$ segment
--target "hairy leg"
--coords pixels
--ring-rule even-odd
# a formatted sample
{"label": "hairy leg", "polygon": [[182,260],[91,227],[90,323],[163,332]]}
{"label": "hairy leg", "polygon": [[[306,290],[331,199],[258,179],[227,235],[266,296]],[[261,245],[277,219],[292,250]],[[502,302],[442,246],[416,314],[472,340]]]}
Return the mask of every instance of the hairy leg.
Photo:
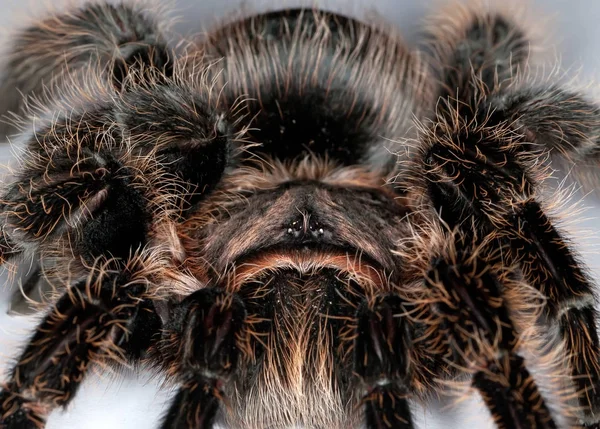
{"label": "hairy leg", "polygon": [[[454,134],[451,142],[437,138],[425,155],[429,194],[434,206],[446,224],[459,229],[472,238],[491,234],[496,245],[503,248],[504,265],[519,265],[528,283],[547,297],[543,321],[558,328],[567,349],[569,366],[578,390],[581,407],[586,410],[584,419],[593,421],[598,402],[600,349],[595,324],[596,316],[592,285],[579,261],[535,198],[535,179],[540,173],[531,161],[536,158],[520,146],[518,139],[500,139],[499,127],[463,129]],[[458,135],[472,138],[457,138]]]}
{"label": "hairy leg", "polygon": [[[57,83],[71,85],[93,78],[92,69],[98,70],[98,77],[119,90],[132,69],[156,69],[168,76],[172,73],[174,55],[165,37],[166,25],[158,18],[166,15],[152,10],[148,5],[131,3],[114,5],[98,2],[93,2],[86,5],[52,13],[22,29],[16,31],[12,39],[12,45],[3,73],[2,85],[0,91],[3,95],[0,114],[5,115],[11,112],[20,115],[25,102],[23,96],[46,97],[45,92]],[[0,132],[4,135],[15,131],[11,125],[3,124]]]}
{"label": "hairy leg", "polygon": [[164,363],[167,373],[174,375],[180,382],[180,388],[162,422],[161,429],[211,429],[222,398],[221,386],[236,369],[239,351],[236,341],[246,317],[246,311],[242,302],[238,297],[213,288],[206,288],[191,294],[174,308],[170,320],[166,323],[158,349],[157,359]]}
{"label": "hairy leg", "polygon": [[364,302],[358,310],[358,323],[355,344],[354,358],[355,372],[361,378],[365,392],[363,400],[366,410],[367,429],[380,429],[387,428],[410,429],[414,427],[408,402],[410,369],[410,334],[407,321],[403,317],[403,309],[401,299],[391,295],[378,298],[370,303]]}
{"label": "hairy leg", "polygon": [[527,64],[530,52],[531,36],[529,30],[515,21],[514,17],[518,12],[513,11],[507,12],[478,4],[467,4],[454,2],[443,11],[426,22],[426,44],[424,48],[429,55],[433,74],[437,81],[437,90],[433,92],[440,100],[439,110],[444,113],[451,113],[444,108],[448,103],[461,113],[468,113],[470,108],[480,99],[511,84],[513,79]]}
{"label": "hairy leg", "polygon": [[524,29],[505,17],[484,12],[462,10],[462,19],[442,19],[446,26],[432,38],[432,49],[437,52],[441,96],[450,100],[441,103],[436,123],[422,134],[426,186],[434,208],[451,229],[457,228],[472,237],[493,234],[496,244],[505,249],[505,265],[519,264],[528,283],[547,297],[545,320],[560,333],[568,355],[567,362],[577,389],[583,422],[590,424],[597,422],[600,399],[600,350],[596,325],[597,318],[592,284],[579,260],[536,199],[537,184],[546,177],[544,162],[549,152],[557,151],[574,159],[593,157],[597,151],[600,114],[599,106],[582,93],[548,84],[528,87],[526,81],[512,79],[526,60],[525,49],[530,43]]}
{"label": "hairy leg", "polygon": [[73,398],[90,366],[125,362],[130,351],[136,352],[149,346],[149,337],[145,345],[140,338],[135,338],[136,344],[132,344],[129,336],[145,310],[139,305],[146,292],[146,283],[139,273],[108,271],[103,267],[88,278],[70,286],[41,322],[12,370],[7,382],[3,385],[0,394],[0,426],[7,429],[43,428],[47,417],[54,408],[66,406]]}
{"label": "hairy leg", "polygon": [[425,283],[431,294],[430,317],[427,323],[435,329],[435,342],[440,340],[447,345],[446,358],[455,365],[473,374],[472,386],[480,392],[497,425],[502,428],[542,428],[553,429],[557,427],[523,359],[518,353],[518,336],[512,321],[502,292],[506,287],[502,282],[493,264],[502,267],[502,261],[481,257],[482,249],[473,242],[471,246],[462,237],[448,247],[446,252],[433,260]]}
{"label": "hairy leg", "polygon": [[[186,208],[216,185],[230,160],[231,142],[235,135],[229,127],[227,114],[213,110],[206,87],[191,87],[180,81],[150,79],[133,85],[118,95],[100,88],[71,100],[62,100],[47,111],[59,112],[20,137],[28,147],[13,180],[2,196],[1,209],[7,253],[2,255],[4,260],[20,251],[35,251],[40,261],[42,277],[51,279],[59,293],[64,292],[42,322],[11,375],[2,393],[2,421],[8,428],[41,427],[47,415],[53,408],[66,405],[73,396],[90,363],[118,362],[127,358],[137,359],[143,355],[160,324],[154,310],[154,294],[145,289],[156,281],[154,269],[145,265],[139,271],[152,277],[137,284],[130,269],[138,260],[136,255],[147,252],[153,264],[165,263],[156,254],[158,225],[178,220]],[[95,272],[98,261],[110,260],[111,275]]]}

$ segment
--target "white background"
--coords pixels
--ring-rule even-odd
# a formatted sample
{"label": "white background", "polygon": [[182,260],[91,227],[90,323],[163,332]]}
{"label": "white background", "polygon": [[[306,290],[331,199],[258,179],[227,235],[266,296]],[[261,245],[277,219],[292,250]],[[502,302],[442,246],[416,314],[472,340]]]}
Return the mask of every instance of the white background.
{"label": "white background", "polygon": [[[171,392],[158,389],[160,380],[152,379],[149,374],[138,374],[132,371],[127,374],[114,374],[92,375],[84,382],[76,398],[65,412],[53,412],[48,422],[47,429],[84,429],[101,428],[122,429],[155,428]],[[600,0],[539,0],[532,5],[544,15],[552,18],[552,23],[547,29],[554,41],[558,42],[556,51],[564,68],[578,73],[582,82],[596,80],[600,71]],[[427,13],[443,1],[395,0],[366,0],[360,1],[322,0],[319,4],[328,8],[358,17],[370,10],[374,10],[391,22],[397,24],[409,43],[414,43],[417,38],[420,22]],[[312,5],[312,2],[288,0],[283,3],[273,1],[205,0],[170,0],[180,17],[177,29],[183,32],[198,32],[207,26],[214,26],[218,20],[240,9],[261,11],[267,9],[280,8],[282,4],[291,6]],[[415,416],[421,428],[443,427],[447,429],[470,427],[483,428],[493,427],[487,412],[481,405],[477,397],[460,406],[451,408],[431,404],[431,412],[418,411]],[[578,249],[587,261],[595,280],[600,272],[600,258],[595,252],[594,244],[600,225],[596,219],[600,211],[600,205],[595,195],[588,195],[582,202],[589,209],[569,223],[569,230],[579,243]],[[6,299],[9,290],[0,288],[0,366],[6,368],[11,358],[15,357],[35,322],[32,318],[6,316]],[[0,28],[9,28],[19,22],[19,17],[39,11],[42,6],[36,0],[24,5],[14,0],[0,1]],[[9,150],[0,147],[0,155],[7,159]],[[583,196],[581,192],[575,196],[575,202]],[[489,0],[503,2],[506,0]]]}

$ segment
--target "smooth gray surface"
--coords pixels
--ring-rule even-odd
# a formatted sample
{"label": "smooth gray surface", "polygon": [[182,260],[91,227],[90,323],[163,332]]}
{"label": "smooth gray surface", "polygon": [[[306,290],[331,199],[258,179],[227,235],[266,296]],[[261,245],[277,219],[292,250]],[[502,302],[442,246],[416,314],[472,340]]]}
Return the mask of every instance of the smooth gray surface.
{"label": "smooth gray surface", "polygon": [[[132,373],[128,375],[105,374],[88,378],[74,401],[65,412],[54,413],[48,423],[48,429],[89,429],[96,428],[129,429],[156,427],[159,415],[163,412],[165,402],[172,393],[158,389],[159,380],[151,379],[148,374],[136,375]],[[600,2],[596,0],[538,0],[531,4],[541,14],[533,14],[536,22],[539,16],[548,15],[553,18],[553,24],[547,30],[559,43],[556,51],[562,62],[562,67],[575,71],[581,67],[580,75],[583,81],[596,78],[600,69],[600,58],[598,47],[600,40]],[[444,1],[392,0],[366,0],[362,1],[322,0],[319,4],[327,8],[360,17],[369,10],[374,10],[399,27],[409,43],[413,43],[417,38],[420,23],[428,10]],[[213,25],[230,12],[237,13],[241,7],[249,11],[259,11],[287,6],[314,5],[311,1],[287,1],[280,3],[275,1],[203,0],[172,0],[181,18],[177,28],[185,32],[198,32],[204,27]],[[478,428],[492,427],[488,414],[476,397],[466,401],[461,407],[426,413],[420,410],[415,414],[421,428],[442,427],[448,429],[469,427]],[[594,220],[600,212],[598,201],[595,197],[587,197],[584,204],[590,209],[566,225],[575,237],[595,279],[599,279],[600,261],[594,247],[595,237],[600,229],[600,223]],[[15,355],[35,323],[34,318],[10,317],[5,315],[5,302],[0,300],[0,363],[6,366]],[[34,1],[24,4],[12,0],[0,2],[0,27],[5,28],[32,11],[42,7]]]}

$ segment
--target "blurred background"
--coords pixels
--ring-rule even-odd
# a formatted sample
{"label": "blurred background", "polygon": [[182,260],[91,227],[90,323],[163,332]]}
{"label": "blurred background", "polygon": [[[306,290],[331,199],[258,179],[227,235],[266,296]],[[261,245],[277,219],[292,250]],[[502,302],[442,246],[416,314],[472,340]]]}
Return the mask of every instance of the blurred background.
{"label": "blurred background", "polygon": [[[158,427],[159,420],[173,392],[160,388],[161,379],[144,372],[124,371],[117,373],[92,374],[84,382],[78,394],[66,411],[53,413],[47,424],[47,429],[137,429]],[[360,19],[375,12],[398,27],[410,46],[418,42],[421,20],[445,2],[441,0],[325,0],[318,1],[234,0],[168,0],[172,3],[173,17],[177,18],[176,30],[183,34],[196,34],[213,27],[229,15],[246,14],[291,7],[316,5]],[[595,82],[600,74],[600,0],[538,0],[529,2],[533,19],[546,25],[543,36],[554,44],[555,49],[550,49],[550,59],[556,59],[569,76],[577,76],[582,83],[591,83],[591,90],[599,94]],[[415,405],[418,428],[462,429],[467,425],[476,428],[492,428],[491,418],[478,397],[472,396],[459,405],[451,406],[445,402],[428,404],[427,411]],[[595,246],[599,228],[600,203],[595,195],[576,191],[571,202],[587,209],[565,224],[596,279],[600,279],[600,259]],[[36,321],[36,317],[10,316],[6,314],[9,290],[7,285],[0,289],[0,370],[4,372],[23,344]],[[15,0],[0,0],[0,26],[4,35],[27,16],[38,15],[43,11],[45,2],[34,0],[19,2]],[[0,148],[0,158],[5,161],[10,159],[10,150],[5,146]],[[480,0],[484,5],[506,0]],[[80,0],[69,0],[70,4],[84,2]],[[559,179],[565,176],[563,172],[558,174]]]}

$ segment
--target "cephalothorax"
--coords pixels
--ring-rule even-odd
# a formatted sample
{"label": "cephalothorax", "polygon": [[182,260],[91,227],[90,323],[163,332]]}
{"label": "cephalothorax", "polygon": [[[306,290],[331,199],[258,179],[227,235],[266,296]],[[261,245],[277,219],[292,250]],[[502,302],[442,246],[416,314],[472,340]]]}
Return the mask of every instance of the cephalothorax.
{"label": "cephalothorax", "polygon": [[539,197],[551,150],[579,162],[599,154],[600,109],[584,94],[549,82],[528,84],[529,33],[502,12],[459,6],[430,21],[424,51],[410,52],[393,29],[314,10],[289,10],[236,21],[184,46],[171,39],[157,18],[140,5],[94,4],[51,16],[17,33],[4,70],[4,108],[23,118],[13,138],[26,148],[1,198],[3,264],[31,257],[37,264],[21,290],[43,294],[45,315],[0,391],[0,426],[6,429],[42,428],[51,410],[69,403],[90,366],[134,362],[152,366],[180,389],[161,424],[162,429],[210,428],[218,421],[235,428],[352,428],[413,428],[409,401],[423,401],[452,384],[472,387],[481,394],[500,428],[598,427],[600,419],[600,356],[592,284]]}

